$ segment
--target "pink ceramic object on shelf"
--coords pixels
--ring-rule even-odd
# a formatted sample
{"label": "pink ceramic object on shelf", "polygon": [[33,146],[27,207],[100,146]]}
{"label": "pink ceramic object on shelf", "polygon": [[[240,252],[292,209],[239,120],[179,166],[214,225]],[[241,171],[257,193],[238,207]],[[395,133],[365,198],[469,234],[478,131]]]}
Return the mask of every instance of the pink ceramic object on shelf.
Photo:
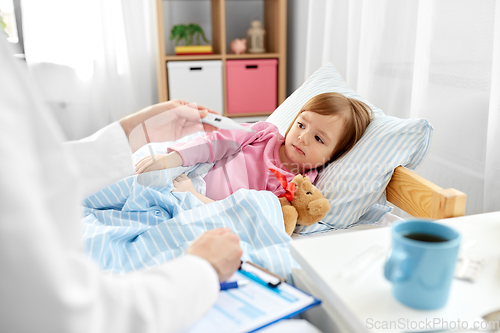
{"label": "pink ceramic object on shelf", "polygon": [[232,41],[230,45],[230,49],[233,54],[244,54],[246,51],[247,45],[247,40],[245,39],[236,39]]}

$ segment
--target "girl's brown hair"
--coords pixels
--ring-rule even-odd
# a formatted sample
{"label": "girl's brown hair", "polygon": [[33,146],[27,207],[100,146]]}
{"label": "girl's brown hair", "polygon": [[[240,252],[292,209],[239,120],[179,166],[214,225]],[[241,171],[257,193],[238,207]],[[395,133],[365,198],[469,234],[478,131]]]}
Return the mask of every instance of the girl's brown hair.
{"label": "girl's brown hair", "polygon": [[346,97],[339,93],[333,92],[329,92],[316,95],[304,104],[288,128],[285,135],[286,136],[294,124],[299,115],[304,111],[308,111],[323,115],[338,115],[344,122],[344,131],[342,139],[337,145],[331,159],[318,169],[322,169],[332,162],[344,155],[358,142],[364,133],[370,122],[372,117],[372,110],[364,103],[355,99]]}

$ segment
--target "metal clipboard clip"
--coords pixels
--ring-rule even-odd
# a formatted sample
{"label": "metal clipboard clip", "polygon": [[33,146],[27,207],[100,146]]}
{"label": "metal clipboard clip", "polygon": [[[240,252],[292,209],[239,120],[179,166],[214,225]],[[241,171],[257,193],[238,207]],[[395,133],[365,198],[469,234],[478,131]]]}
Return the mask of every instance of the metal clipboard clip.
{"label": "metal clipboard clip", "polygon": [[244,275],[248,278],[260,284],[268,287],[275,288],[282,282],[286,282],[285,279],[275,274],[260,266],[253,263],[246,261],[248,262],[242,262],[239,269],[240,273]]}

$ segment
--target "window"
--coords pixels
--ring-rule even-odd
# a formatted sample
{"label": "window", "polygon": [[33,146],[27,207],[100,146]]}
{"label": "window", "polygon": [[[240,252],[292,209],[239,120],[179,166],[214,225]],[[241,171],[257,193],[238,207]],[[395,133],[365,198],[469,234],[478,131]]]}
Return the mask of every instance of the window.
{"label": "window", "polygon": [[21,0],[2,0],[0,3],[0,35],[6,34],[7,40],[17,46],[17,52],[20,56],[24,56],[24,48],[22,28]]}

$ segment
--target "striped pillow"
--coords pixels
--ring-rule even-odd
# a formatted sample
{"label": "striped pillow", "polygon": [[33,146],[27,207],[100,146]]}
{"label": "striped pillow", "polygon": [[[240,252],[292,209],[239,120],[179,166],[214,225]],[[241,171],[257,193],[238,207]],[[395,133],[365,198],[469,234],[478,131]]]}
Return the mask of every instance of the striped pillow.
{"label": "striped pillow", "polygon": [[385,115],[381,110],[363,98],[348,86],[331,62],[319,69],[279,106],[267,120],[276,125],[283,134],[303,104],[312,97],[321,93],[334,91],[364,102],[372,108],[374,117],[362,138],[349,153],[331,164],[321,172],[315,184],[330,202],[332,209],[322,222],[308,227],[298,226],[294,232],[301,234],[307,234],[347,228],[360,224],[376,223],[380,217],[392,209],[386,205],[385,189],[392,176],[393,171],[396,167],[401,165],[412,170],[420,164],[428,150],[433,128],[426,119],[401,119]]}

